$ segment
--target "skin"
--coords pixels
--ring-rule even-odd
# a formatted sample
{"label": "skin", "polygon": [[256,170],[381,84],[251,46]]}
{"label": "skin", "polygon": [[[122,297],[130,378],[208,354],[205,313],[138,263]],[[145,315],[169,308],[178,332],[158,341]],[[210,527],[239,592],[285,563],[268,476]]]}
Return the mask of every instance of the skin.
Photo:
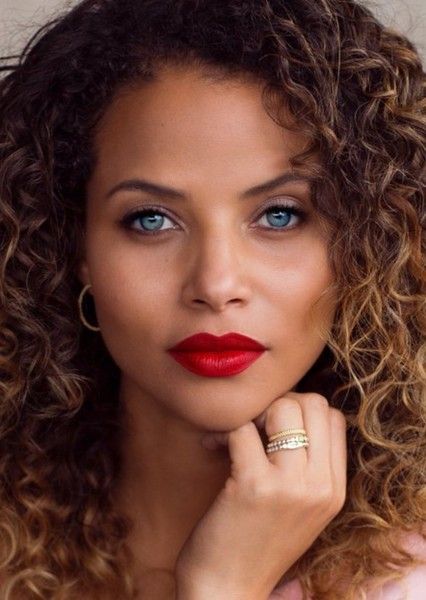
{"label": "skin", "polygon": [[[124,89],[113,99],[97,129],[95,139],[97,162],[87,186],[87,208],[84,251],[78,275],[83,285],[90,283],[102,336],[109,351],[121,371],[120,401],[125,406],[122,474],[116,490],[116,506],[128,514],[136,523],[128,542],[136,558],[135,574],[140,584],[151,589],[147,597],[167,597],[178,556],[192,530],[221,491],[230,474],[232,459],[225,445],[213,452],[199,444],[205,432],[239,432],[233,447],[248,443],[270,464],[307,454],[305,449],[277,452],[268,459],[261,446],[258,429],[266,427],[268,435],[284,428],[305,426],[310,396],[292,391],[324,349],[325,337],[334,317],[333,276],[327,254],[327,236],[312,207],[308,180],[288,182],[271,191],[242,199],[244,191],[292,170],[288,160],[308,143],[302,134],[285,130],[275,123],[261,104],[261,84],[250,80],[210,81],[194,69],[161,69],[156,81]],[[189,372],[165,351],[187,336],[204,331],[219,335],[233,330],[262,342],[269,349],[245,371],[230,377],[205,377]],[[121,181],[140,178],[183,191],[185,199],[160,198],[139,190],[120,190],[107,199],[108,192]],[[166,214],[157,236],[142,235],[147,220],[139,217],[126,229],[119,221],[130,211],[153,205]],[[305,211],[305,218],[286,212],[289,222],[274,227],[263,210],[275,200],[293,203]],[[317,435],[324,435],[325,416],[316,420],[323,428]],[[215,438],[220,444],[229,444],[229,436]]]}

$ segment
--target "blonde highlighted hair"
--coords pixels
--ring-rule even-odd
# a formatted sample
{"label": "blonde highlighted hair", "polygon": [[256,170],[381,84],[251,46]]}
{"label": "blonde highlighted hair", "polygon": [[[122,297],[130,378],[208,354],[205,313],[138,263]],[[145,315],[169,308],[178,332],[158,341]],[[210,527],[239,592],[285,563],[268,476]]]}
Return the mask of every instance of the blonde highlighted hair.
{"label": "blonde highlighted hair", "polygon": [[394,532],[421,532],[421,524],[426,521],[425,302],[424,239],[425,77],[417,50],[407,38],[383,26],[366,7],[350,0],[228,0],[218,3],[207,0],[83,0],[39,29],[0,83],[0,570],[4,575],[3,600],[67,599],[96,590],[102,599],[134,597],[126,540],[132,524],[116,511],[111,495],[120,470],[120,407],[117,400],[119,373],[99,335],[83,328],[79,319],[77,301],[81,286],[75,271],[81,254],[86,184],[94,165],[93,130],[119,87],[154,79],[161,64],[196,65],[209,77],[249,76],[265,84],[264,104],[280,116],[280,106],[290,110],[300,130],[308,134],[312,145],[292,163],[308,170],[308,157],[317,152],[322,162],[312,173],[314,207],[332,232],[329,253],[336,277],[337,313],[323,354],[299,383],[297,391],[317,391],[345,413],[348,423],[348,493],[344,508],[283,578],[299,577],[304,589],[318,600],[360,600],[368,578],[393,579],[416,562]]}

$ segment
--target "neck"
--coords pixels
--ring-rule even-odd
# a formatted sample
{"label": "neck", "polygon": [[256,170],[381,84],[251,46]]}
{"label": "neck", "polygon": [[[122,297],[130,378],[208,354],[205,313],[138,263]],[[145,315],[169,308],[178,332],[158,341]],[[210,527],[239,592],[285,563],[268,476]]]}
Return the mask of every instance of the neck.
{"label": "neck", "polygon": [[173,571],[177,557],[190,532],[212,503],[224,485],[230,473],[230,463],[227,448],[213,452],[202,447],[199,442],[203,432],[162,408],[159,403],[135,393],[122,386],[120,400],[124,407],[123,436],[121,446],[121,472],[116,488],[116,507],[130,517],[133,523],[133,528],[128,540],[128,544],[134,556],[138,569],[163,569]]}

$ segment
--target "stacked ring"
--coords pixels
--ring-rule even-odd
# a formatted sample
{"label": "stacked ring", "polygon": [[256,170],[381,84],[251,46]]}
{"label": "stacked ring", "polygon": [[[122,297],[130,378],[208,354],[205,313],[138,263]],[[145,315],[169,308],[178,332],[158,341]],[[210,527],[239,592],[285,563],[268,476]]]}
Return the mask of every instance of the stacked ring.
{"label": "stacked ring", "polygon": [[277,432],[277,433],[270,436],[268,438],[269,441],[272,441],[283,436],[289,435],[289,434],[293,435],[298,434],[306,435],[306,430],[304,429],[288,429]]}
{"label": "stacked ring", "polygon": [[303,429],[288,429],[279,432],[268,437],[268,443],[266,449],[266,453],[270,453],[276,451],[284,449],[294,449],[302,447],[309,447],[309,440],[305,430]]}

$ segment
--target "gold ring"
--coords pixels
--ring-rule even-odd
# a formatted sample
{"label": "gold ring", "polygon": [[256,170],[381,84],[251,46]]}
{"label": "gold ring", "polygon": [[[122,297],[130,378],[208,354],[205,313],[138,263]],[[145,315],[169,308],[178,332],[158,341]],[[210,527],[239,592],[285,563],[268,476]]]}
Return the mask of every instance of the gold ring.
{"label": "gold ring", "polygon": [[300,434],[307,435],[307,433],[305,429],[287,429],[276,433],[270,436],[268,436],[268,440],[269,442],[282,437],[282,436]]}

